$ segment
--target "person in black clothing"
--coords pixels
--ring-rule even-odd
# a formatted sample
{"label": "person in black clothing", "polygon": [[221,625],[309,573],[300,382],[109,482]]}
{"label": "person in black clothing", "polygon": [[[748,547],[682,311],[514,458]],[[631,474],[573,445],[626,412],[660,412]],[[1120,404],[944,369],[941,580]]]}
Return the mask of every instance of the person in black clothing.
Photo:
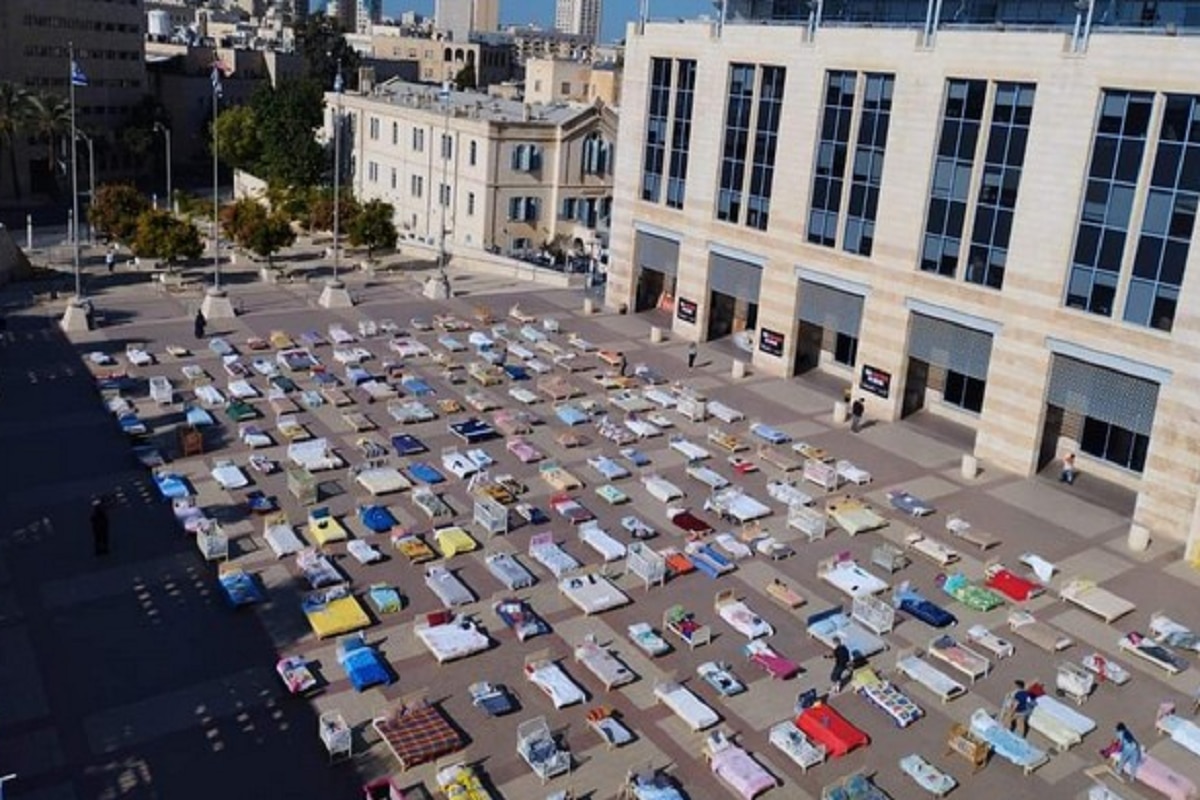
{"label": "person in black clothing", "polygon": [[860,429],[865,411],[865,404],[862,397],[854,401],[851,407],[851,431],[857,433]]}
{"label": "person in black clothing", "polygon": [[93,536],[95,553],[98,556],[109,554],[109,522],[101,497],[93,498],[90,519]]}
{"label": "person in black clothing", "polygon": [[623,352],[618,354],[618,368],[619,374],[622,378],[626,375],[627,361],[625,354]]}
{"label": "person in black clothing", "polygon": [[206,321],[202,310],[198,310],[194,320],[194,335],[196,339],[203,339],[205,335]]}
{"label": "person in black clothing", "polygon": [[831,693],[836,694],[842,691],[851,676],[851,653],[841,638],[836,638],[833,651],[824,657],[833,659],[834,665],[830,675],[832,683]]}

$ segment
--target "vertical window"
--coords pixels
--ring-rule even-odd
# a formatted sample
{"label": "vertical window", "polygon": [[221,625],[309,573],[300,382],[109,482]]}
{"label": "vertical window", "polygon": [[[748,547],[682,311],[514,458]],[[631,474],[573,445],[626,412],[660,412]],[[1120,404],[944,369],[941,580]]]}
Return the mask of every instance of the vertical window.
{"label": "vertical window", "polygon": [[951,370],[947,370],[943,394],[943,400],[947,403],[975,413],[982,413],[983,400],[986,386],[986,382]]}
{"label": "vertical window", "polygon": [[768,227],[774,166],[777,147],[779,120],[782,108],[786,71],[783,67],[764,66],[761,70],[759,86],[758,109],[755,131],[755,142],[751,165],[750,183],[747,195],[747,210],[746,225],[764,231]]}
{"label": "vertical window", "polygon": [[953,278],[957,271],[966,216],[970,184],[987,92],[987,81],[955,79],[947,82],[940,136],[928,206],[920,266],[922,270]]}
{"label": "vertical window", "polygon": [[647,124],[643,159],[641,196],[644,201],[658,202],[660,198],[663,170],[665,157],[671,77],[671,59],[653,58],[651,62],[651,81],[648,96]]}
{"label": "vertical window", "polygon": [[1143,159],[1149,122],[1154,99],[1151,93],[1104,90],[1093,144],[1087,182],[1077,230],[1065,305],[1103,316],[1112,316],[1115,294],[1123,256],[1135,191]]}
{"label": "vertical window", "polygon": [[378,182],[378,164],[372,161],[368,163],[368,179],[372,182]]}
{"label": "vertical window", "polygon": [[583,171],[585,175],[606,175],[609,170],[609,160],[608,156],[609,146],[598,131],[594,131],[585,137],[582,149],[582,159]]}
{"label": "vertical window", "polygon": [[856,361],[858,338],[838,332],[835,337],[834,350],[833,354],[835,362],[849,366],[854,366]]}
{"label": "vertical window", "polygon": [[453,137],[449,134],[441,134],[441,155],[442,159],[447,160],[451,159],[453,154]]}
{"label": "vertical window", "polygon": [[475,192],[469,192],[467,198],[467,215],[472,217],[475,213]]}
{"label": "vertical window", "polygon": [[541,148],[531,144],[519,144],[513,148],[511,159],[511,167],[514,171],[531,172],[541,168]]}
{"label": "vertical window", "polygon": [[417,198],[421,198],[423,194],[423,177],[418,175],[412,175],[410,182],[410,191],[413,197]]}
{"label": "vertical window", "polygon": [[397,186],[397,170],[393,167],[390,171],[390,188],[394,190]]}
{"label": "vertical window", "polygon": [[575,220],[577,199],[573,197],[563,198],[560,215],[562,219],[571,220]]}
{"label": "vertical window", "polygon": [[412,133],[412,149],[416,152],[423,152],[424,146],[424,130],[420,128],[413,128]]}
{"label": "vertical window", "polygon": [[1124,311],[1124,321],[1168,331],[1172,328],[1200,197],[1200,97],[1167,94],[1143,220]]}
{"label": "vertical window", "polygon": [[895,76],[888,74],[867,74],[866,78],[856,146],[852,163],[851,183],[843,245],[844,251],[870,257],[873,249],[874,232],[890,118]]}
{"label": "vertical window", "polygon": [[696,60],[678,60],[675,88],[675,103],[672,124],[672,132],[666,198],[667,206],[678,209],[683,208],[686,186],[695,91],[696,69]]}
{"label": "vertical window", "polygon": [[808,242],[829,247],[835,246],[855,94],[856,72],[830,71],[826,75],[824,105],[820,137],[817,145],[811,194],[807,238]]}
{"label": "vertical window", "polygon": [[393,145],[398,145],[399,131],[399,126],[397,122],[392,122],[392,131],[391,140]]}
{"label": "vertical window", "polygon": [[996,86],[991,120],[985,152],[983,173],[977,201],[965,277],[966,281],[998,289],[1002,287],[1009,243],[1035,96],[1035,85],[999,82]]}
{"label": "vertical window", "polygon": [[372,117],[369,121],[369,138],[372,140],[378,140],[380,133],[380,122],[378,118]]}
{"label": "vertical window", "polygon": [[477,162],[477,143],[474,139],[469,142],[469,157],[468,161],[470,166],[475,166]]}
{"label": "vertical window", "polygon": [[749,140],[756,68],[753,64],[730,64],[724,132],[717,201],[717,219],[735,222],[740,221],[742,208],[742,188],[744,183],[747,152]]}
{"label": "vertical window", "polygon": [[451,199],[451,187],[447,184],[441,183],[443,184],[439,184],[439,201],[441,206],[445,207],[450,205]]}

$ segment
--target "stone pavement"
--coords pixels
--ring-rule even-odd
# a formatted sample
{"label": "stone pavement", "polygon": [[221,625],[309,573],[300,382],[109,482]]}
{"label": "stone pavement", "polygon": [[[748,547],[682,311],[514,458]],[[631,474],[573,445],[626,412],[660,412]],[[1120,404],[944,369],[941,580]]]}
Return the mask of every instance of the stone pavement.
{"label": "stone pavement", "polygon": [[[880,532],[803,542],[764,489],[775,469],[737,478],[750,494],[775,506],[764,527],[797,549],[797,557],[772,562],[756,556],[716,582],[695,573],[647,590],[617,564],[608,571],[634,601],[623,608],[584,618],[558,591],[547,571],[525,559],[540,582],[521,593],[551,625],[554,633],[519,644],[490,609],[500,587],[483,566],[483,552],[498,547],[524,552],[529,526],[448,563],[481,600],[467,607],[496,643],[487,653],[439,666],[410,632],[417,617],[440,606],[415,568],[379,541],[389,559],[364,568],[337,545],[329,550],[358,590],[384,580],[400,587],[408,606],[365,631],[396,671],[396,683],[356,694],[335,659],[336,642],[315,640],[298,608],[302,588],[292,559],[275,560],[245,505],[244,491],[226,492],[208,474],[216,458],[245,464],[249,453],[219,409],[203,455],[174,461],[232,537],[233,562],[254,573],[269,593],[266,604],[231,611],[218,589],[215,566],[203,563],[99,401],[84,353],[105,350],[122,362],[130,343],[156,354],[159,364],[130,371],[137,376],[168,375],[184,397],[183,363],[200,363],[225,388],[220,360],[190,336],[196,297],[170,297],[120,274],[93,282],[109,324],[68,342],[53,325],[57,307],[11,307],[0,351],[0,478],[0,687],[0,771],[20,774],[7,788],[11,798],[353,797],[364,781],[397,768],[368,721],[415,691],[435,701],[472,741],[466,753],[499,797],[536,798],[562,788],[598,800],[615,796],[628,768],[665,767],[694,799],[728,795],[701,760],[701,739],[653,699],[654,684],[672,675],[687,682],[783,786],[767,796],[814,798],[834,779],[862,768],[895,798],[920,795],[896,765],[900,756],[917,752],[957,777],[963,797],[1082,797],[1089,782],[1083,775],[1122,718],[1157,757],[1200,782],[1197,757],[1153,733],[1154,709],[1164,699],[1187,707],[1200,682],[1196,669],[1173,677],[1117,651],[1117,640],[1159,609],[1200,630],[1200,614],[1189,601],[1199,577],[1170,546],[1135,554],[1125,548],[1128,498],[1082,478],[1069,490],[1046,478],[1023,479],[987,470],[973,481],[959,474],[964,432],[930,419],[870,425],[857,436],[832,422],[830,380],[729,379],[732,349],[703,345],[697,371],[688,374],[683,341],[649,344],[650,317],[578,314],[578,292],[532,288],[502,278],[454,275],[460,297],[435,307],[420,298],[417,278],[405,275],[355,290],[364,301],[357,309],[330,312],[314,308],[319,287],[231,282],[244,314],[235,321],[214,321],[209,331],[241,347],[249,337],[390,318],[401,324],[447,310],[466,320],[480,303],[502,318],[514,302],[605,349],[618,350],[739,410],[872,471],[873,483],[848,490],[869,500],[891,523]],[[957,637],[977,621],[1016,641],[1018,649],[958,699],[945,704],[893,670],[898,650],[926,646],[937,632],[914,619],[901,620],[872,664],[924,708],[926,717],[902,731],[864,699],[846,693],[832,704],[871,736],[871,746],[803,773],[767,742],[766,728],[787,717],[800,690],[828,687],[824,647],[805,636],[805,616],[848,600],[815,575],[818,560],[848,552],[866,566],[882,540],[899,545],[912,528],[957,546],[963,558],[952,568],[979,579],[988,560],[997,559],[1020,572],[1019,555],[1034,551],[1059,566],[1050,591],[1024,605],[1041,620],[1070,633],[1076,646],[1052,656],[1006,633],[1006,609],[974,613],[937,590],[938,567],[919,557],[887,581],[908,581],[958,615]],[[1102,685],[1081,709],[1099,728],[1028,777],[998,758],[974,776],[965,762],[944,753],[947,729],[981,707],[994,712],[1015,678],[1053,682],[1057,666],[1096,649],[1127,666],[1135,676],[1127,686]],[[586,458],[618,449],[589,430],[590,444],[566,451],[555,440],[564,429],[545,402],[532,407],[546,419],[530,439],[586,482],[578,498],[616,535],[620,516],[634,512],[660,530],[655,547],[685,544],[635,477],[616,482],[632,501],[610,508],[592,491],[599,483]],[[770,643],[805,668],[795,679],[774,682],[741,655],[744,638],[713,613],[713,595],[730,587],[777,629]],[[665,608],[682,602],[714,630],[712,644],[651,660],[632,646],[624,630],[637,621],[659,625]],[[517,722],[544,715],[575,755],[574,772],[542,787],[514,751]],[[520,673],[525,656],[548,648],[591,698],[583,705],[556,711]],[[1137,603],[1137,611],[1110,625],[1058,599],[1055,589],[1080,574]],[[610,693],[570,657],[573,646],[589,633],[610,646],[640,679]],[[699,514],[707,493],[662,436],[639,443],[657,471],[687,491],[686,505]],[[279,653],[312,658],[325,686],[308,700],[289,697],[272,670]],[[353,760],[330,767],[317,734],[317,714],[336,709],[355,727]],[[521,711],[491,720],[471,706],[465,687],[478,678],[508,684],[518,693]],[[601,703],[616,708],[638,735],[634,744],[610,751],[585,724],[585,710]],[[327,504],[357,537],[367,538],[353,511],[364,498],[344,471],[322,474]],[[304,423],[353,462],[358,438],[328,406],[301,413]],[[110,499],[114,554],[94,558],[87,528],[88,500],[99,493]],[[694,676],[698,663],[727,660],[750,689],[724,701]],[[163,447],[171,448],[183,408],[153,408],[142,385],[133,398]],[[526,481],[528,501],[547,509],[549,488],[497,442],[483,445],[505,471]],[[949,538],[943,524],[953,511],[1002,540],[986,553]],[[885,492],[901,486],[938,507],[931,517],[903,518],[888,505]],[[678,432],[713,451],[712,468],[732,478],[722,453],[705,440],[710,425],[666,412]],[[427,443],[436,466],[440,447],[455,444],[441,419],[405,428]],[[808,602],[793,612],[770,601],[763,588],[777,576],[797,588]],[[257,488],[279,498],[294,524],[306,518],[277,475],[254,477]],[[548,527],[581,562],[599,560],[557,517]],[[405,526],[429,529],[408,497],[383,498]],[[463,396],[427,359],[414,367],[446,398]],[[569,377],[589,398],[604,403],[597,366]],[[400,785],[436,791],[432,764],[396,777]],[[470,522],[468,487],[452,477],[444,496]],[[397,429],[380,404],[360,406],[385,436]],[[194,347],[195,356],[177,362],[164,353],[168,343]],[[390,356],[383,338],[363,342],[379,363]],[[719,426],[749,440],[747,421]],[[514,406],[503,385],[488,391]],[[1152,795],[1125,785],[1120,797]],[[316,354],[334,369],[327,345]],[[284,447],[259,451],[280,459]]]}

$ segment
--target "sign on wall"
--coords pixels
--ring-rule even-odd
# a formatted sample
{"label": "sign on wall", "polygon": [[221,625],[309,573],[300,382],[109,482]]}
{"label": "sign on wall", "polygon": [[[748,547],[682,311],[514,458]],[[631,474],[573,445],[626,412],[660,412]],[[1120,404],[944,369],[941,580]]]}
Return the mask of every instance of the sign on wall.
{"label": "sign on wall", "polygon": [[864,364],[861,372],[860,387],[864,390],[883,398],[888,398],[890,390],[891,374],[882,370]]}
{"label": "sign on wall", "polygon": [[779,357],[783,356],[785,338],[784,334],[768,329],[764,328],[759,331],[759,340],[758,345],[760,351],[771,356]]}
{"label": "sign on wall", "polygon": [[683,298],[679,298],[676,303],[676,317],[683,322],[695,324],[697,317],[697,304],[693,301]]}

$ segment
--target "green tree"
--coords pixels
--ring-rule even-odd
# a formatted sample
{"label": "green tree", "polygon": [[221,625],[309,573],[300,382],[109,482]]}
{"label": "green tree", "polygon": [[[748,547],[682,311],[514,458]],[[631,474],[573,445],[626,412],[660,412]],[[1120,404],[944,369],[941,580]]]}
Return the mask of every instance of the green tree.
{"label": "green tree", "polygon": [[177,218],[169,212],[150,209],[138,217],[135,236],[132,245],[133,252],[136,256],[163,260],[171,262],[180,257],[191,259],[197,258],[204,252],[198,228],[190,222]]}
{"label": "green tree", "polygon": [[[313,231],[331,232],[333,228],[334,214],[333,193],[331,189],[324,188],[317,191],[310,204],[307,225],[308,230]],[[360,213],[360,205],[348,188],[341,188],[339,192],[338,215],[339,233],[347,231]]]}
{"label": "green tree", "polygon": [[51,93],[42,93],[29,96],[28,131],[47,146],[47,167],[53,171],[56,160],[55,147],[60,138],[69,136],[70,126],[70,106],[67,98]]}
{"label": "green tree", "polygon": [[392,205],[377,199],[365,203],[348,228],[350,244],[357,247],[364,246],[368,249],[368,260],[372,257],[374,250],[394,248],[399,237],[393,220],[394,210]]}
{"label": "green tree", "polygon": [[251,105],[241,105],[221,111],[217,121],[218,159],[231,168],[258,174],[259,163],[263,154],[263,145],[257,125],[255,110]]}
{"label": "green tree", "polygon": [[221,217],[224,230],[237,244],[266,259],[272,265],[273,254],[294,243],[296,237],[286,216],[278,212],[272,213],[264,204],[253,198],[243,198],[222,208]]}
{"label": "green tree", "polygon": [[89,222],[98,230],[118,241],[127,244],[132,242],[137,232],[139,217],[150,208],[150,203],[142,193],[131,184],[101,184],[96,190],[96,195],[89,206],[88,213]]}
{"label": "green tree", "polygon": [[338,21],[323,14],[308,15],[305,25],[296,32],[297,49],[305,62],[305,77],[315,82],[322,92],[331,90],[340,64],[347,89],[357,87],[357,73],[360,63],[359,55],[346,41]]}
{"label": "green tree", "polygon": [[0,82],[0,154],[7,149],[9,165],[12,176],[15,198],[21,200],[21,193],[16,156],[16,143],[24,132],[26,128],[30,111],[29,93],[17,85],[9,82]]}
{"label": "green tree", "polygon": [[477,81],[475,65],[469,62],[466,66],[459,70],[454,79],[455,86],[460,90],[474,90],[477,86]]}
{"label": "green tree", "polygon": [[226,236],[232,239],[240,245],[254,227],[265,223],[268,213],[266,207],[258,201],[249,197],[243,197],[232,203],[222,206],[219,212],[222,229]]}
{"label": "green tree", "polygon": [[312,81],[285,81],[276,88],[265,86],[256,92],[251,101],[254,111],[258,136],[262,149],[258,174],[273,186],[309,186],[318,183],[325,168],[325,150],[315,139],[315,131],[322,124],[324,103],[321,89]]}

